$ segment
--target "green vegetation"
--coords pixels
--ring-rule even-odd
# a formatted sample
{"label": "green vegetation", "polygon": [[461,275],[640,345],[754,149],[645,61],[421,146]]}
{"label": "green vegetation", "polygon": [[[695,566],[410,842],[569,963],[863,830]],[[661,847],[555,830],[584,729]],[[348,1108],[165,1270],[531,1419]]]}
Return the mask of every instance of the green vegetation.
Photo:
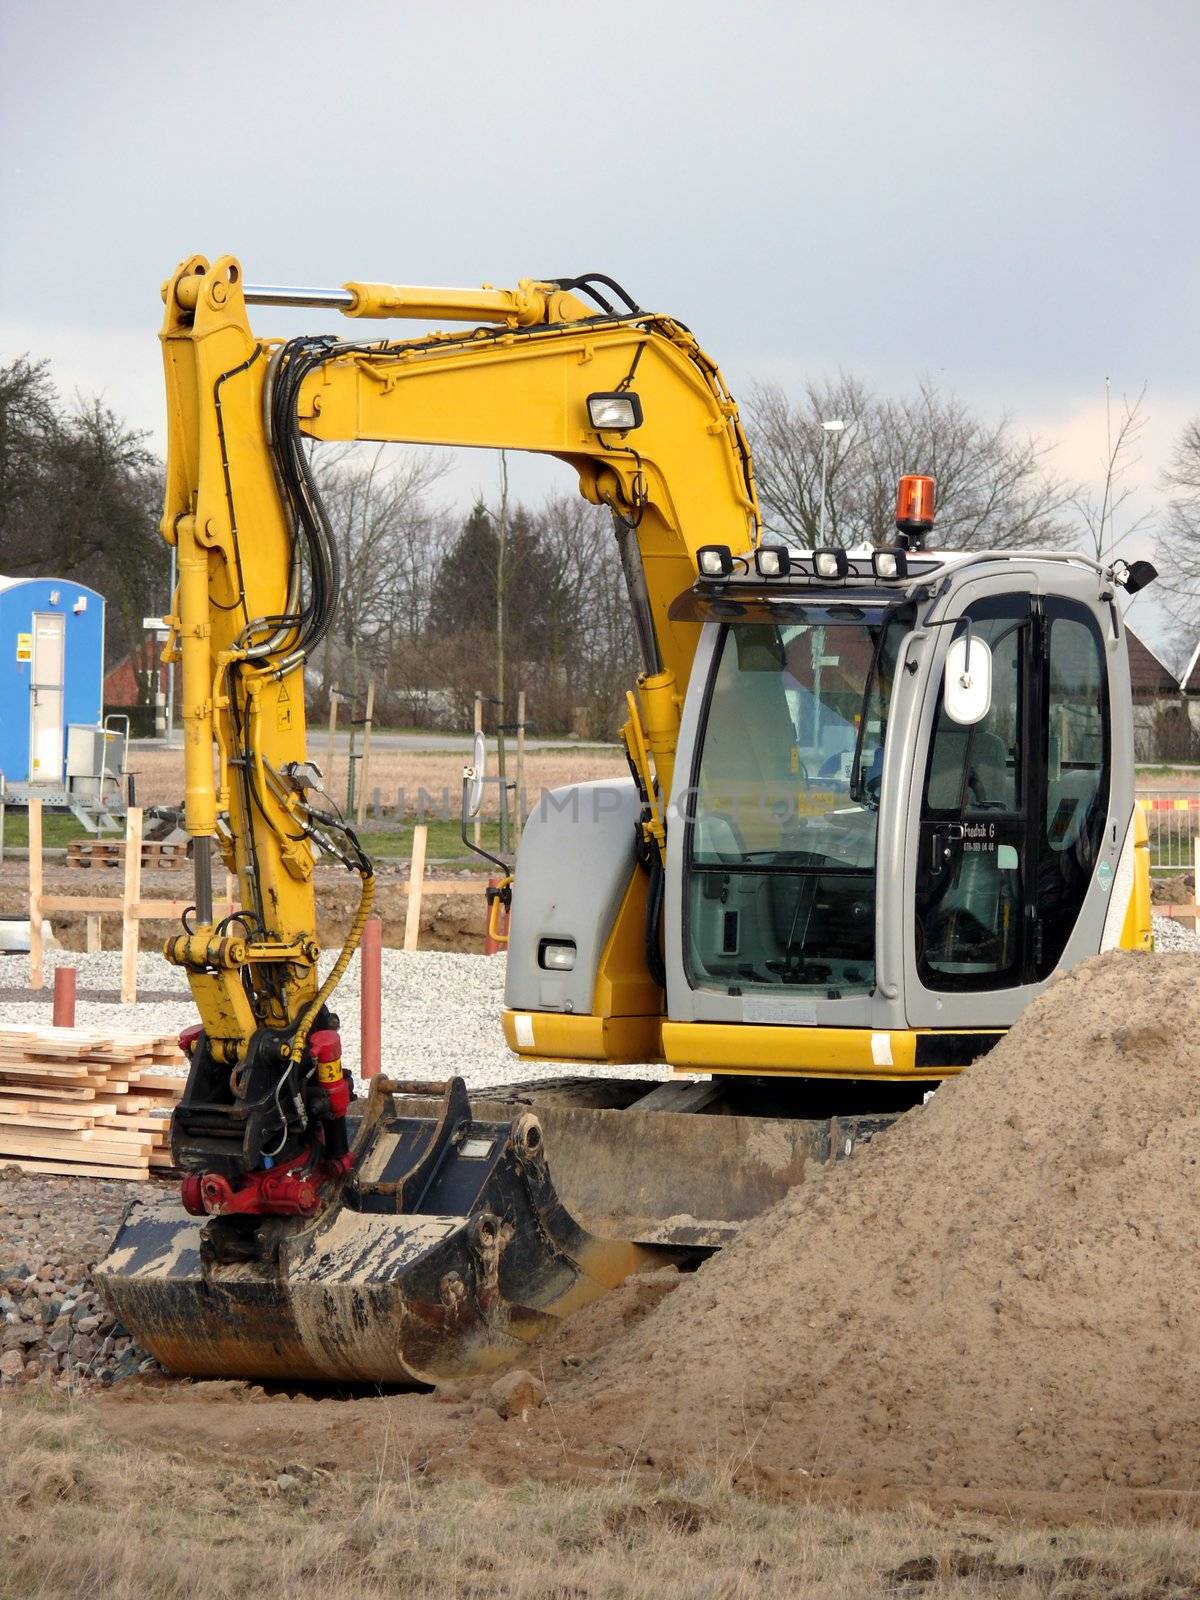
{"label": "green vegetation", "polygon": [[[487,862],[463,845],[459,821],[436,820],[427,822],[428,832],[426,862],[459,870],[469,867],[484,874],[492,870]],[[376,860],[407,860],[411,854],[413,833],[416,819],[403,822],[366,823],[361,832],[362,841],[369,854]],[[499,853],[499,826],[496,820],[483,820],[481,832],[482,847]]]}
{"label": "green vegetation", "polygon": [[[73,840],[94,837],[70,813],[45,811],[43,815],[43,844],[45,848],[62,848]],[[23,807],[19,809],[10,806],[4,810],[3,841],[6,848],[27,848],[29,839],[28,826],[28,813]],[[114,833],[105,836],[115,839],[122,835]]]}

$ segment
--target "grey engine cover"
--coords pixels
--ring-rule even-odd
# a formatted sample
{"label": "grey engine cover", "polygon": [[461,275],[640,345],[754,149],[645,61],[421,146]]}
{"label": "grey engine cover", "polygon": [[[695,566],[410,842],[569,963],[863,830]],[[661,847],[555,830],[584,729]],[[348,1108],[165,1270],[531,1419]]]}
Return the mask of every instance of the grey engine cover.
{"label": "grey engine cover", "polygon": [[[545,792],[524,827],[516,859],[504,1002],[510,1009],[528,1011],[590,1012],[598,962],[635,865],[635,845],[640,806],[633,779],[586,782]],[[546,940],[574,941],[577,953],[573,971],[544,971],[539,964],[539,947]]]}

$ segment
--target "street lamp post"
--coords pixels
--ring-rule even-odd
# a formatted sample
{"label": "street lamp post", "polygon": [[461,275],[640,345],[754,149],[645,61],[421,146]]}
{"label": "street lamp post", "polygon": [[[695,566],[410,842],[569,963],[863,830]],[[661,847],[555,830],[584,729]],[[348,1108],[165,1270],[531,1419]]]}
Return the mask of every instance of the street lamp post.
{"label": "street lamp post", "polygon": [[830,419],[822,422],[823,437],[822,442],[821,475],[820,508],[820,545],[825,545],[827,499],[826,495],[828,446],[831,435],[840,434],[846,428],[846,422],[841,419]]}

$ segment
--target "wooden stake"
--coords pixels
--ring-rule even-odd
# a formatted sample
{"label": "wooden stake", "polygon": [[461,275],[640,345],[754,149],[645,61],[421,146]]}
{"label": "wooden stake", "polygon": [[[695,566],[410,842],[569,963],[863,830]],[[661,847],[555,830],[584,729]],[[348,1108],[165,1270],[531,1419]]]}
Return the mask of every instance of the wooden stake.
{"label": "wooden stake", "polygon": [[428,829],[426,824],[420,822],[414,826],[412,852],[410,862],[409,888],[403,948],[407,951],[415,951],[418,947]]}
{"label": "wooden stake", "polygon": [[88,953],[96,953],[102,949],[102,916],[98,913],[88,913],[86,917],[86,949]]}
{"label": "wooden stake", "polygon": [[330,711],[326,752],[326,762],[323,776],[327,792],[333,794],[333,777],[335,754],[335,739],[339,693],[336,689],[330,689]]}
{"label": "wooden stake", "polygon": [[[1193,902],[1200,904],[1200,834],[1193,838],[1193,875],[1194,879]],[[1200,916],[1193,918],[1193,931],[1200,932]]]}
{"label": "wooden stake", "polygon": [[122,945],[121,1000],[123,1004],[135,1004],[137,989],[137,962],[139,942],[139,912],[143,823],[143,811],[139,806],[128,807],[127,816],[124,885],[122,904]]}
{"label": "wooden stake", "polygon": [[30,987],[37,990],[44,987],[44,955],[42,931],[43,865],[43,816],[41,799],[30,798],[28,805],[30,954]]}
{"label": "wooden stake", "polygon": [[525,741],[526,699],[525,690],[518,691],[517,708],[516,798],[515,814],[516,824],[516,833],[518,838],[523,828],[525,817]]}
{"label": "wooden stake", "polygon": [[370,740],[372,730],[375,686],[373,678],[368,683],[363,734],[363,746],[358,781],[356,819],[357,826],[361,827],[364,821],[368,789]]}

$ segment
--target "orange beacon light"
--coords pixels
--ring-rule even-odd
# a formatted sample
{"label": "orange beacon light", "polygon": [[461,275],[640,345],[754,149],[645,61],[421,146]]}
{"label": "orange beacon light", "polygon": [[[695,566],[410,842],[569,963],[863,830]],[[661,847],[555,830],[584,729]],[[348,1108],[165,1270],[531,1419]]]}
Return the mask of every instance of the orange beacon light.
{"label": "orange beacon light", "polygon": [[895,520],[896,528],[906,548],[921,549],[934,524],[935,492],[935,479],[930,475],[905,474],[899,479]]}

